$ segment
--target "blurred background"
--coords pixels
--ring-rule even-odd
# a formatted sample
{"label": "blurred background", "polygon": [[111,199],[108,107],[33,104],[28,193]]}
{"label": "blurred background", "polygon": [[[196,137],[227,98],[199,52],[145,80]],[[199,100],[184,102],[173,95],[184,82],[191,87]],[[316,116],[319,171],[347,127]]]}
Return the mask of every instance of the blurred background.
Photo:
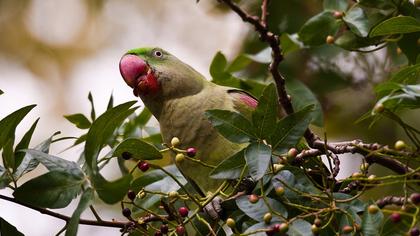
{"label": "blurred background", "polygon": [[[0,98],[0,118],[28,104],[38,104],[18,128],[17,135],[21,137],[37,117],[41,118],[32,140],[31,147],[47,138],[56,131],[61,131],[64,136],[79,136],[81,132],[62,117],[67,114],[80,113],[88,114],[91,109],[86,95],[91,91],[98,114],[105,110],[110,94],[114,95],[114,105],[135,99],[130,88],[122,81],[118,68],[119,59],[128,49],[146,46],[159,46],[169,51],[210,78],[208,69],[214,55],[220,50],[231,60],[241,52],[255,54],[265,48],[251,28],[242,22],[239,17],[220,6],[215,1],[201,0],[197,5],[194,0],[76,0],[68,1],[46,0],[0,0],[0,89],[5,92]],[[360,138],[367,142],[395,143],[397,137],[404,137],[401,131],[393,123],[383,120],[368,131],[368,123],[354,124],[356,120],[371,109],[375,102],[374,85],[388,77],[390,73],[406,62],[405,56],[398,54],[397,48],[392,46],[368,56],[358,53],[350,53],[330,45],[308,50],[301,50],[287,55],[280,68],[287,78],[297,79],[305,83],[316,95],[323,107],[325,127],[315,129],[321,137],[327,132],[329,140],[345,140]],[[292,0],[282,6],[281,1],[272,1],[270,8],[269,24],[274,32],[296,33],[305,21],[322,9],[322,0]],[[26,235],[52,235],[63,227],[64,222],[0,200],[0,215]],[[81,225],[79,235],[119,235],[117,229]],[[51,153],[73,160],[77,160],[79,148],[61,153],[72,142],[53,144]],[[106,219],[121,218],[118,208],[99,205],[98,211]],[[251,69],[243,75],[250,77],[266,77],[266,65],[251,65]],[[259,12],[259,1],[244,1],[244,7],[255,14]],[[347,166],[359,167],[359,159],[346,156]],[[61,212],[71,215],[75,202]],[[416,114],[406,114],[405,118],[414,122]],[[341,174],[345,176],[353,172],[350,168]],[[85,213],[84,218],[92,218],[91,213]],[[2,194],[11,194],[3,189]],[[384,188],[382,194],[389,190]]]}

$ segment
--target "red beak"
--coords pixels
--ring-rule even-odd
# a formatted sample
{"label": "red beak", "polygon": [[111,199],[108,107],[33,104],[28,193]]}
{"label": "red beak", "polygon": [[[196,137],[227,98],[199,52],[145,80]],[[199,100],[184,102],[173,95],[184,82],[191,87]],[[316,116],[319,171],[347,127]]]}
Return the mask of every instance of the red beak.
{"label": "red beak", "polygon": [[148,66],[145,61],[138,57],[138,56],[127,54],[129,55],[124,55],[121,59],[119,65],[120,72],[124,80],[130,87],[134,88],[138,83],[141,76],[147,75],[148,70]]}

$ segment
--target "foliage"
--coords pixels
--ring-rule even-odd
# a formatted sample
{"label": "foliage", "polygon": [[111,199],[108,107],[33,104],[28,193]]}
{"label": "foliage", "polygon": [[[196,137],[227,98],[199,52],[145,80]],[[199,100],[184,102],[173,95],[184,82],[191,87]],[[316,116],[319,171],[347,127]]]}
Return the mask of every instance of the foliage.
{"label": "foliage", "polygon": [[[229,141],[243,145],[243,149],[214,166],[209,177],[223,181],[218,191],[201,198],[190,180],[185,178],[174,165],[163,166],[156,161],[167,159],[167,153],[184,154],[188,152],[171,144],[163,144],[158,132],[148,125],[152,114],[145,108],[138,114],[133,101],[114,106],[112,95],[106,111],[97,117],[92,95],[87,95],[91,106],[90,117],[80,113],[63,116],[70,122],[86,133],[75,139],[73,146],[84,145],[79,161],[73,162],[49,153],[49,147],[54,143],[71,137],[56,138],[57,132],[37,146],[30,147],[30,142],[38,121],[37,119],[16,145],[15,129],[35,105],[21,108],[0,120],[0,147],[3,164],[0,168],[0,189],[11,188],[14,198],[0,195],[1,199],[14,202],[49,215],[56,216],[52,209],[67,207],[78,195],[80,200],[72,215],[62,217],[66,222],[66,235],[77,235],[78,223],[117,227],[126,235],[151,235],[168,227],[171,235],[180,234],[179,226],[202,235],[272,235],[281,233],[289,235],[403,235],[418,226],[420,215],[419,185],[420,141],[418,127],[407,123],[401,117],[402,111],[415,110],[420,107],[419,66],[419,52],[420,12],[411,2],[402,0],[383,0],[350,2],[346,0],[333,1],[324,0],[321,11],[305,21],[292,33],[282,32],[276,36],[282,50],[282,58],[270,54],[273,47],[268,38],[269,27],[255,30],[267,44],[259,53],[242,53],[229,62],[223,53],[217,52],[210,66],[210,73],[215,83],[246,90],[258,97],[259,103],[249,120],[239,113],[225,110],[207,110],[206,117],[216,130]],[[404,65],[400,64],[393,74],[375,85],[377,103],[359,120],[372,120],[371,126],[385,116],[401,126],[411,143],[400,143],[394,147],[357,141],[330,143],[308,136],[310,125],[321,126],[325,124],[321,102],[306,83],[286,76],[285,85],[279,84],[272,66],[275,59],[287,61],[294,55],[307,52],[316,57],[319,47],[333,48],[344,55],[349,52],[372,54],[379,50],[393,50],[397,45],[406,57]],[[341,164],[337,155],[344,153],[358,153],[364,156],[360,172],[343,179],[336,179]],[[96,196],[107,204],[120,203],[122,214],[127,218],[127,222],[105,221],[97,217],[93,204]],[[367,190],[400,183],[403,194],[367,200],[361,197]],[[226,215],[215,222],[201,210],[217,197],[224,197],[221,204]],[[338,69],[331,67],[326,71],[315,71],[314,74],[327,75],[334,87],[349,86]],[[112,181],[107,180],[100,171],[113,159],[117,159],[120,169],[120,177]],[[254,20],[232,1],[224,0],[225,4],[247,22],[258,26],[264,19]],[[379,177],[367,174],[371,164],[379,164],[397,173]],[[0,218],[0,235],[22,235],[13,225]],[[41,164],[48,171],[19,185],[18,180]],[[278,100],[291,102],[294,111],[281,118]],[[95,222],[81,219],[81,215],[89,207],[97,218]],[[276,12],[274,8],[263,8],[261,15]],[[187,160],[207,165],[203,161],[186,156]],[[243,189],[243,183],[250,179],[252,184]],[[282,90],[287,91],[291,98],[283,97]],[[224,227],[226,218],[232,223]],[[184,206],[191,209],[185,213]],[[324,163],[321,156],[328,160]]]}

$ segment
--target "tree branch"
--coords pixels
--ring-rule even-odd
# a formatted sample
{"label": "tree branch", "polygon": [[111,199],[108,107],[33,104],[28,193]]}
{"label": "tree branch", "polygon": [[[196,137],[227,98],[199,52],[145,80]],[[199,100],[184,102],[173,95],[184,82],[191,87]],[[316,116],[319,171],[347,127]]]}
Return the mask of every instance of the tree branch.
{"label": "tree branch", "polygon": [[[42,214],[44,214],[69,222],[71,217],[61,214],[42,208],[30,205],[19,201],[13,198],[7,196],[1,195],[0,194],[0,199],[2,199],[31,209],[39,212]],[[79,224],[98,226],[110,227],[119,228],[124,228],[128,226],[129,222],[107,221],[97,221],[93,220],[79,219]]]}

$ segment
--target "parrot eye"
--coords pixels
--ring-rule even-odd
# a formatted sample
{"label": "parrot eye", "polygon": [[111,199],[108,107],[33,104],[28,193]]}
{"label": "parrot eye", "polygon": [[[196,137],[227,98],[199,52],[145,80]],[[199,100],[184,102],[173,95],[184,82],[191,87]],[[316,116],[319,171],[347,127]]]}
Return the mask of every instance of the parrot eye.
{"label": "parrot eye", "polygon": [[163,54],[161,51],[157,50],[155,51],[154,52],[154,56],[155,56],[159,58],[160,58],[164,55]]}

